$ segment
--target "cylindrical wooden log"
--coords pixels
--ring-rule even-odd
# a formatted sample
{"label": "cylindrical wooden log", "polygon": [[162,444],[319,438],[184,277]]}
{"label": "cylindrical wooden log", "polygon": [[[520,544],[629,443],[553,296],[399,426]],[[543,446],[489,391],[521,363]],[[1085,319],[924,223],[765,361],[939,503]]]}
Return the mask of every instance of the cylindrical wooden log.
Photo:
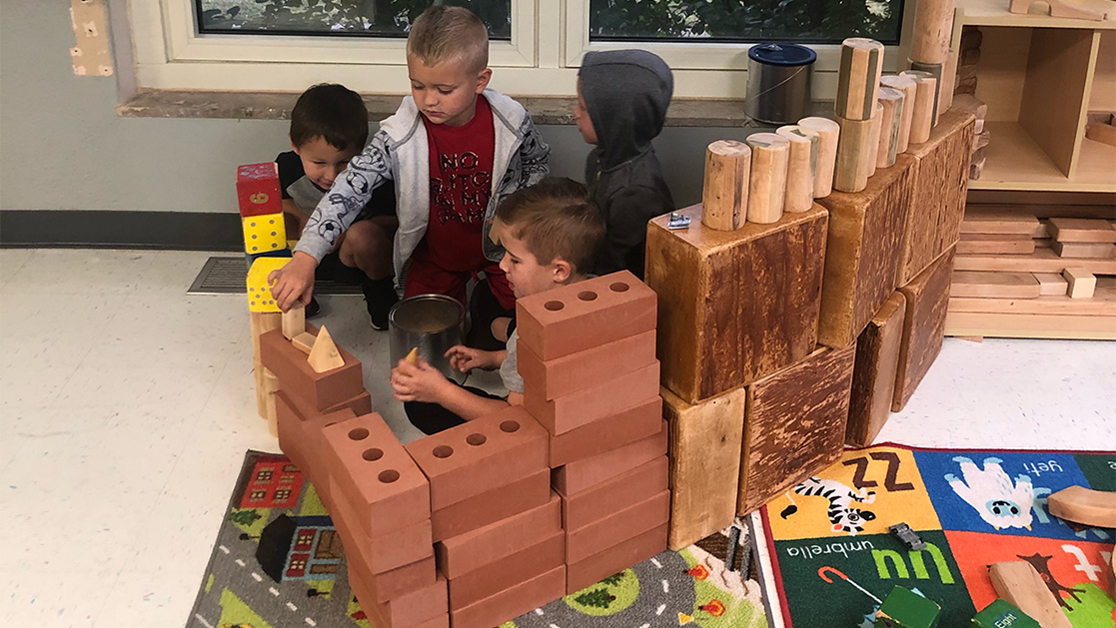
{"label": "cylindrical wooden log", "polygon": [[275,395],[280,389],[279,379],[275,374],[266,368],[262,368],[264,389],[264,399],[265,407],[264,418],[268,421],[269,431],[272,436],[277,436],[277,420]]}
{"label": "cylindrical wooden log", "polygon": [[917,88],[912,115],[912,123],[910,137],[910,142],[917,144],[926,142],[929,138],[933,124],[933,111],[934,99],[937,89],[937,82],[931,74],[921,71],[909,70],[901,73],[902,76],[906,76],[916,81]]}
{"label": "cylindrical wooden log", "polygon": [[766,224],[777,222],[782,216],[786,191],[789,150],[789,140],[773,133],[756,133],[747,137],[746,142],[752,151],[752,157],[747,210],[747,222]]}
{"label": "cylindrical wooden log", "polygon": [[278,312],[250,312],[250,327],[253,349],[253,358],[257,395],[257,409],[261,418],[267,418],[267,404],[268,398],[264,376],[264,370],[260,355],[260,343],[259,338],[262,334],[275,329],[280,329],[282,324],[282,314]]}
{"label": "cylindrical wooden log", "polygon": [[923,63],[944,64],[948,53],[953,28],[954,10],[954,0],[919,0],[915,5],[915,13],[910,56],[912,60]]}
{"label": "cylindrical wooden log", "polygon": [[935,84],[932,126],[936,126],[938,121],[939,113],[946,111],[940,105],[943,80],[944,64],[929,64],[910,61],[910,70],[925,72],[933,76],[936,82]]}
{"label": "cylindrical wooden log", "polygon": [[817,132],[819,136],[817,161],[814,184],[814,199],[828,197],[833,188],[834,170],[839,142],[840,126],[834,121],[826,118],[816,117],[807,117],[799,121],[799,126]]}
{"label": "cylindrical wooden log", "polygon": [[732,140],[720,140],[710,144],[707,148],[704,177],[702,216],[702,225],[717,230],[735,230],[743,226],[746,219],[751,156],[751,149],[744,143]]}
{"label": "cylindrical wooden log", "polygon": [[879,144],[879,140],[882,129],[881,125],[883,116],[883,106],[877,101],[875,113],[871,120],[872,125],[870,129],[869,150],[866,157],[867,161],[866,167],[869,178],[875,174]]}
{"label": "cylindrical wooden log", "polygon": [[840,127],[840,132],[833,186],[837,191],[852,193],[859,192],[867,186],[868,174],[867,164],[870,148],[872,120],[848,120],[837,116],[836,120]]}
{"label": "cylindrical wooden log", "polygon": [[903,93],[904,97],[904,104],[896,149],[897,154],[906,152],[909,141],[917,88],[917,83],[909,77],[898,75],[881,76],[881,85],[895,89]]}
{"label": "cylindrical wooden log", "polygon": [[904,95],[901,91],[888,87],[881,87],[879,94],[879,101],[882,106],[881,130],[876,162],[876,168],[887,168],[894,165],[896,158],[899,135],[902,119],[904,104]]}
{"label": "cylindrical wooden log", "polygon": [[883,64],[884,47],[879,41],[863,38],[848,38],[842,44],[841,58],[838,77],[838,90],[834,107],[835,115],[850,120],[869,120],[873,114],[878,94],[879,81]]}
{"label": "cylindrical wooden log", "polygon": [[776,134],[788,140],[790,144],[784,211],[792,213],[799,213],[807,211],[812,207],[814,195],[814,181],[816,174],[820,136],[817,131],[797,125],[787,125],[777,129]]}

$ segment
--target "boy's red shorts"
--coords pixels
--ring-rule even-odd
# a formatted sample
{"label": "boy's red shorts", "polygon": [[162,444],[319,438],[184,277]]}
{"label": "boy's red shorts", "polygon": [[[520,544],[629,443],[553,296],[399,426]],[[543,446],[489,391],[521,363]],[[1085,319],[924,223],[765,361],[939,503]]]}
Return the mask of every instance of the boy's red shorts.
{"label": "boy's red shorts", "polygon": [[470,278],[475,278],[479,272],[483,272],[488,281],[491,290],[501,306],[506,310],[513,310],[515,306],[515,297],[504,273],[496,262],[487,262],[474,271],[453,271],[444,269],[429,261],[413,256],[405,280],[404,297],[431,293],[451,296],[467,307],[466,296],[466,284]]}

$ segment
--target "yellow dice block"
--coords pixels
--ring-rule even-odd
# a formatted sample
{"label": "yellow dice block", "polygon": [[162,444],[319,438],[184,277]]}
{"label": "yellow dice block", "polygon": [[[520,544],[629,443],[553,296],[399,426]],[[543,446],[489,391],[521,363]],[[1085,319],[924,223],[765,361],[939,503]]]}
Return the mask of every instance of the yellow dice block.
{"label": "yellow dice block", "polygon": [[249,270],[247,277],[247,289],[250,312],[281,312],[274,299],[268,279],[268,275],[273,271],[280,269],[290,261],[291,257],[262,257],[255,260]]}
{"label": "yellow dice block", "polygon": [[276,213],[242,218],[242,225],[245,243],[245,252],[249,254],[262,254],[281,250],[287,247],[286,233],[284,217],[282,213]]}

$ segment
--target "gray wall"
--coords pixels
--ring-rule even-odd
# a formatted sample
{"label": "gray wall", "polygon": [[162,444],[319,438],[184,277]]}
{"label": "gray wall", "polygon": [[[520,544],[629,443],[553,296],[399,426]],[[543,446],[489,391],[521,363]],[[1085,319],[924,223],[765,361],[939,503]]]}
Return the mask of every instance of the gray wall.
{"label": "gray wall", "polygon": [[[53,210],[57,209],[206,212],[236,212],[234,174],[236,165],[269,160],[286,148],[286,121],[118,118],[115,113],[116,89],[113,78],[74,76],[68,51],[74,44],[67,2],[32,0],[4,0],[0,5],[0,210]],[[677,203],[682,207],[700,200],[705,145],[717,139],[741,139],[749,133],[743,129],[703,128],[667,128],[655,143]],[[543,126],[540,131],[552,148],[552,173],[582,180],[584,159],[588,149],[573,126]]]}

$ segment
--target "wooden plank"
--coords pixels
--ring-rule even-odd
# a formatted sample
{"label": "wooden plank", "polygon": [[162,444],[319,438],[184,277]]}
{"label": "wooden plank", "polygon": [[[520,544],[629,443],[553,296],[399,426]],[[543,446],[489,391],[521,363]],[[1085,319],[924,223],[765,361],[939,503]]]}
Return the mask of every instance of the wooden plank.
{"label": "wooden plank", "polygon": [[997,562],[989,566],[989,575],[996,593],[1003,599],[1036,620],[1044,628],[1072,628],[1072,625],[1060,607],[1058,600],[1032,564],[1024,561]]}
{"label": "wooden plank", "polygon": [[1040,293],[1040,284],[1032,273],[1007,273],[972,271],[955,271],[952,276],[950,292],[951,298],[958,297],[987,298],[1009,298],[1020,299],[1037,298]]}
{"label": "wooden plank", "polygon": [[1013,206],[975,205],[969,205],[965,208],[964,216],[960,229],[961,234],[1014,234],[1031,236],[1038,227],[1038,219],[1026,211]]}
{"label": "wooden plank", "polygon": [[956,248],[958,254],[982,254],[986,255],[1009,254],[1030,254],[1034,252],[1036,245],[1036,240],[1028,235],[1018,234],[972,234],[962,233]]}
{"label": "wooden plank", "polygon": [[803,359],[813,351],[816,345],[828,212],[816,203],[809,212],[785,214],[779,222],[768,225],[747,223],[737,231],[715,231],[700,224],[701,205],[679,210],[693,220],[686,230],[668,230],[668,214],[649,221],[646,281],[658,294],[658,355],[662,357],[662,384],[690,404],[750,383]]}
{"label": "wooden plank", "polygon": [[1066,292],[1067,283],[1063,278],[1061,284],[1062,293],[1022,299],[1008,298],[971,298],[951,296],[949,306],[949,312],[1002,313],[1079,316],[1101,316],[1116,317],[1116,278],[1098,278],[1098,283],[1092,299],[1071,299]]}
{"label": "wooden plank", "polygon": [[1058,491],[1048,496],[1047,502],[1050,513],[1058,518],[1098,528],[1116,528],[1116,492],[1095,490],[1076,485]]}
{"label": "wooden plank", "polygon": [[843,348],[854,342],[870,319],[897,288],[903,229],[913,195],[914,160],[906,155],[898,155],[894,166],[869,179],[867,187],[861,192],[853,194],[835,191],[828,197],[819,201],[829,212],[829,224],[827,232],[825,264],[817,342],[833,348]]}
{"label": "wooden plank", "polygon": [[1082,243],[1116,243],[1116,232],[1106,220],[1100,219],[1053,217],[1049,221],[1049,230],[1052,238],[1056,241]]}
{"label": "wooden plank", "polygon": [[732,524],[735,515],[746,398],[746,390],[741,388],[695,405],[690,405],[663,387],[663,412],[668,424],[669,435],[670,484],[672,490],[669,546],[676,551]]}
{"label": "wooden plank", "polygon": [[906,300],[907,310],[892,407],[892,411],[901,411],[935,360],[941,349],[950,290],[950,279],[953,269],[954,252],[951,247],[911,282],[899,288]]}
{"label": "wooden plank", "polygon": [[1107,275],[1116,275],[1116,260],[1074,259],[1067,260],[1060,257],[1051,249],[1037,249],[1030,255],[1006,255],[1002,256],[986,255],[958,255],[954,266],[958,270],[993,271],[1010,271],[1040,273],[1060,273],[1068,266],[1085,268],[1094,274]]}
{"label": "wooden plank", "polygon": [[1074,267],[1067,267],[1062,273],[1068,283],[1068,294],[1071,299],[1090,299],[1094,296],[1096,284],[1096,276],[1082,268]]}
{"label": "wooden plank", "polygon": [[1041,219],[1057,216],[1110,218],[1116,205],[1116,193],[1107,193],[1072,191],[987,190],[971,189],[969,193],[969,206],[980,205],[1010,205],[1029,212]]}
{"label": "wooden plank", "polygon": [[1049,249],[1052,248],[1052,239],[1048,237],[1043,238],[1034,238],[1034,245],[1036,249],[1041,248]]}
{"label": "wooden plank", "polygon": [[901,285],[912,280],[944,252],[957,244],[965,205],[974,121],[972,114],[950,109],[942,115],[940,122],[934,129],[928,142],[911,145],[908,153],[918,160],[915,188],[904,234],[903,267],[899,277]]}
{"label": "wooden plank", "polygon": [[1040,296],[1062,296],[1066,295],[1068,288],[1068,282],[1060,274],[1052,273],[1033,273],[1033,275],[1040,285]]}
{"label": "wooden plank", "polygon": [[970,336],[1020,338],[1079,339],[1116,340],[1116,317],[1021,314],[986,313],[982,312],[949,312],[946,318],[946,334],[952,336]]}
{"label": "wooden plank", "polygon": [[1019,115],[1019,124],[1042,149],[1064,175],[1073,177],[1075,168],[1071,168],[1076,151],[1082,140],[1079,130],[1084,119],[1091,66],[1095,61],[1099,36],[1093,30],[1059,29],[1034,29],[1031,38],[1026,74]]}
{"label": "wooden plank", "polygon": [[845,438],[847,444],[855,446],[867,446],[872,443],[890,415],[902,338],[906,303],[901,292],[893,292],[857,339],[855,365],[850,398],[850,406]]}
{"label": "wooden plank", "polygon": [[1110,243],[1082,242],[1067,242],[1053,241],[1052,246],[1054,252],[1063,258],[1072,259],[1116,259],[1116,245]]}
{"label": "wooden plank", "polygon": [[855,358],[855,346],[838,350],[820,349],[801,362],[748,386],[737,510],[738,515],[748,514],[807,477],[816,473],[836,461],[843,449]]}

